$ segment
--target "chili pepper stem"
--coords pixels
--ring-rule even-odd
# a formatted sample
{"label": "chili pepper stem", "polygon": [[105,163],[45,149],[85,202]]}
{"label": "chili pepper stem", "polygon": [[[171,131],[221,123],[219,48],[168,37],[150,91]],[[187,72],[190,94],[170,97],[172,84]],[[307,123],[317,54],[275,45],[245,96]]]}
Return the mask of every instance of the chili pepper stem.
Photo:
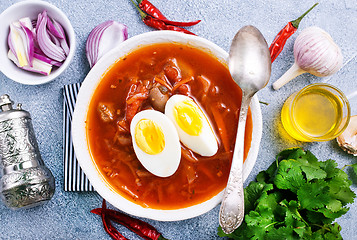
{"label": "chili pepper stem", "polygon": [[165,238],[160,235],[157,240],[169,240]]}
{"label": "chili pepper stem", "polygon": [[[144,19],[147,15],[147,14],[143,12],[133,0],[129,0],[132,2],[139,12],[142,19]],[[139,1],[141,2],[141,0],[137,1],[139,0],[136,1],[140,2]]]}
{"label": "chili pepper stem", "polygon": [[315,3],[314,5],[303,14],[298,18],[292,21],[291,22],[291,23],[293,26],[294,27],[297,29],[302,19],[315,7],[320,3]]}

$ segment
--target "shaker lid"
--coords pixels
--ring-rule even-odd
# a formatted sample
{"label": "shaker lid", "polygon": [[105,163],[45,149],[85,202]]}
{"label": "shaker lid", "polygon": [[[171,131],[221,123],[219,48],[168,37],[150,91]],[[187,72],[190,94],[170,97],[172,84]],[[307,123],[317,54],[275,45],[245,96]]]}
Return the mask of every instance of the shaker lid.
{"label": "shaker lid", "polygon": [[27,117],[30,118],[30,114],[26,111],[22,110],[20,102],[19,104],[18,104],[16,109],[13,109],[12,105],[15,103],[10,99],[9,95],[5,94],[0,96],[0,122],[6,120],[13,118]]}
{"label": "shaker lid", "polygon": [[12,105],[15,103],[10,99],[9,95],[5,94],[0,96],[0,107],[2,111],[7,111],[12,109]]}

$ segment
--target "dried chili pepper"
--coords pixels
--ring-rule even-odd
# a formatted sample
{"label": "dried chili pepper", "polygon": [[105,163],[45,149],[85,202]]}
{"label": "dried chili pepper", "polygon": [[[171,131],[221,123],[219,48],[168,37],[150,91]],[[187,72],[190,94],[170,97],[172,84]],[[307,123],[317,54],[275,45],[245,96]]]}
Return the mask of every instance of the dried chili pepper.
{"label": "dried chili pepper", "polygon": [[199,20],[188,22],[183,22],[173,21],[165,19],[159,19],[162,21],[166,24],[172,25],[175,26],[181,26],[186,27],[195,25],[199,23],[200,22],[202,21],[200,20]]}
{"label": "dried chili pepper", "polygon": [[102,215],[104,213],[109,219],[114,221],[126,227],[143,238],[147,240],[167,240],[166,238],[162,237],[161,233],[160,233],[151,225],[145,222],[122,213],[114,210],[101,208],[97,208],[92,210],[91,211],[91,212],[98,215]]}
{"label": "dried chili pepper", "polygon": [[189,22],[181,22],[168,20],[161,12],[158,8],[153,5],[150,1],[146,0],[137,0],[138,5],[139,3],[139,8],[147,14],[153,17],[162,21],[167,24],[177,26],[192,26],[197,24],[202,20],[198,20]]}
{"label": "dried chili pepper", "polygon": [[177,26],[181,26],[186,27],[195,25],[199,23],[200,22],[202,21],[200,20],[199,20],[188,22],[180,22],[168,20],[160,20],[167,24]]}
{"label": "dried chili pepper", "polygon": [[147,15],[143,18],[142,16],[142,20],[146,25],[159,30],[171,30],[188,34],[195,35],[195,34],[183,28],[171,25],[168,25],[166,24],[162,21],[158,19],[154,18],[149,15]]}
{"label": "dried chili pepper", "polygon": [[166,20],[167,18],[161,13],[159,9],[152,4],[152,3],[147,0],[137,0],[137,2],[139,6],[139,8],[148,14],[152,16],[161,20]]}
{"label": "dried chili pepper", "polygon": [[185,33],[195,35],[195,34],[185,29],[180,27],[167,24],[161,20],[150,15],[144,12],[137,6],[133,0],[130,1],[135,5],[135,6],[138,10],[142,19],[142,20],[146,25],[159,30],[171,30]]}
{"label": "dried chili pepper", "polygon": [[118,232],[116,228],[112,225],[106,211],[106,203],[104,199],[103,198],[102,209],[102,210],[100,214],[103,224],[105,231],[110,235],[112,239],[117,240],[128,240],[123,235]]}
{"label": "dried chili pepper", "polygon": [[289,22],[277,35],[273,41],[269,48],[271,56],[271,62],[273,62],[281,52],[282,51],[287,40],[287,39],[297,31],[299,24],[303,17],[311,11],[318,3],[316,3],[308,10],[305,13],[295,20]]}

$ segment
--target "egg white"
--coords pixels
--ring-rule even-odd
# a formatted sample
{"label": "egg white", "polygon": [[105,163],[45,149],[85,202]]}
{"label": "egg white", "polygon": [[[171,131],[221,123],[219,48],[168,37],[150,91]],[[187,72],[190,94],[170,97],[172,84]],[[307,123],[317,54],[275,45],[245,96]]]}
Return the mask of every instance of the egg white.
{"label": "egg white", "polygon": [[[155,110],[145,110],[136,114],[132,120],[130,127],[130,130],[135,154],[141,163],[148,171],[157,176],[162,177],[169,177],[175,173],[180,163],[181,155],[181,147],[178,134],[174,125],[167,116],[160,112]],[[152,155],[147,153],[140,149],[136,142],[135,137],[135,128],[138,122],[143,119],[148,119],[154,121],[158,125],[159,125],[164,135],[165,145],[163,151],[157,154]]]}
{"label": "egg white", "polygon": [[[218,150],[218,144],[216,135],[210,122],[206,114],[202,108],[192,99],[186,96],[182,95],[173,95],[167,102],[165,108],[165,115],[167,115],[174,124],[178,133],[180,139],[183,144],[190,149],[195,152],[202,156],[212,156],[216,154]],[[193,101],[202,114],[202,129],[199,135],[197,136],[190,135],[180,128],[179,124],[175,121],[174,108],[177,103],[188,100],[193,100]]]}

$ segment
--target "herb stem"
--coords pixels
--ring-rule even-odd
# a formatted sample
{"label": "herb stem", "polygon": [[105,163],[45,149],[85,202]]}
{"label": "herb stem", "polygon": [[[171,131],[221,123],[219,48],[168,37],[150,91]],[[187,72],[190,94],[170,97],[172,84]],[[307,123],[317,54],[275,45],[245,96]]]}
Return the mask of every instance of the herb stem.
{"label": "herb stem", "polygon": [[341,168],[341,170],[343,170],[347,167],[352,167],[352,165],[346,165]]}
{"label": "herb stem", "polygon": [[266,226],[265,225],[265,229],[266,229],[271,226],[276,224],[280,222],[273,222],[271,223]]}
{"label": "herb stem", "polygon": [[261,101],[258,102],[265,105],[269,105],[269,103]]}
{"label": "herb stem", "polygon": [[299,211],[296,209],[296,213],[307,226],[309,225],[304,219],[301,215]]}
{"label": "herb stem", "polygon": [[316,226],[324,230],[331,232],[331,229],[320,225],[318,224],[309,224],[312,226]]}

